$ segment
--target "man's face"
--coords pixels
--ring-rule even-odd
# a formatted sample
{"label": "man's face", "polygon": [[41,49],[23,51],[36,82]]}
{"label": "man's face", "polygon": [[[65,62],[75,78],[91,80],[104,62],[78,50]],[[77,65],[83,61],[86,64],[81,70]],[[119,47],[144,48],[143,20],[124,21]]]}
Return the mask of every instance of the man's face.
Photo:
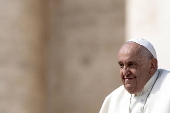
{"label": "man's face", "polygon": [[118,54],[118,63],[120,66],[120,73],[123,84],[125,88],[129,93],[134,94],[139,93],[143,88],[149,79],[150,79],[151,75],[149,74],[149,70],[151,65],[151,61],[150,60],[145,57],[147,56],[142,56],[141,51],[141,46],[135,43],[128,43],[124,45],[123,45]]}

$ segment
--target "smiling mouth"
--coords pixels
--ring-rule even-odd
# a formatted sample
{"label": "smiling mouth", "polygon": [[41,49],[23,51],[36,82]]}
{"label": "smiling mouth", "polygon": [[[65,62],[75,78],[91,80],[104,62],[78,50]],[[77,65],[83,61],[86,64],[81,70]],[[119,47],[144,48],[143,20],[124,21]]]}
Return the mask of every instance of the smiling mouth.
{"label": "smiling mouth", "polygon": [[131,80],[137,78],[135,77],[127,77],[123,79],[127,80]]}

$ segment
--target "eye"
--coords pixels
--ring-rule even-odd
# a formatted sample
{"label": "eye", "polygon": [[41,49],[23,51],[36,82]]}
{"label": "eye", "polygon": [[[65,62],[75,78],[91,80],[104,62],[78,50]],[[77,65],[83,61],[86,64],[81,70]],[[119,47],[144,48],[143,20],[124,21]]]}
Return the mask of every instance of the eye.
{"label": "eye", "polygon": [[131,66],[135,65],[132,63],[127,64],[130,66]]}
{"label": "eye", "polygon": [[123,68],[124,64],[120,63],[119,64],[120,68]]}
{"label": "eye", "polygon": [[130,67],[136,67],[137,65],[137,63],[133,62],[129,62],[128,65]]}

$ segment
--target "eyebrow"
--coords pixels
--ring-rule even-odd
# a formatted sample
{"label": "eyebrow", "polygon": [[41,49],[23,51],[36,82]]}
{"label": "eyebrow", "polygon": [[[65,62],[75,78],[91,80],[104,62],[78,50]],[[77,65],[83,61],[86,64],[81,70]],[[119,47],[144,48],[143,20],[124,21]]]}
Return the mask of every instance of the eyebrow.
{"label": "eyebrow", "polygon": [[[137,64],[135,61],[128,61],[128,63],[132,63]],[[122,63],[122,61],[118,61],[118,64]]]}
{"label": "eyebrow", "polygon": [[120,61],[118,61],[118,64],[123,63]]}

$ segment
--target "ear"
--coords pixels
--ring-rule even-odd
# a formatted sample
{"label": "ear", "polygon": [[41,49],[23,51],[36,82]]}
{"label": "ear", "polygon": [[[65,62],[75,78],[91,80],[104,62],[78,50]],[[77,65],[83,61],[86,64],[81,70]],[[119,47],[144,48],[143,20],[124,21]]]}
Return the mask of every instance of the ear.
{"label": "ear", "polygon": [[151,63],[149,72],[152,76],[154,74],[157,69],[157,59],[156,58],[152,58],[151,61]]}

